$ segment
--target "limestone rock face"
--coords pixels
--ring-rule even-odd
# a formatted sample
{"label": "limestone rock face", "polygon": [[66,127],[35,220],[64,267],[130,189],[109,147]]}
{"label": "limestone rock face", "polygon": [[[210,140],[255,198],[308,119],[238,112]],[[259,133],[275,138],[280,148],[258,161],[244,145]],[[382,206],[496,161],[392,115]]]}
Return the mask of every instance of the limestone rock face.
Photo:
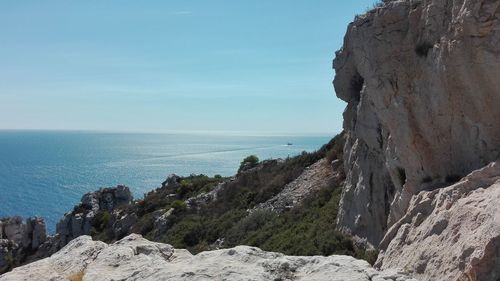
{"label": "limestone rock face", "polygon": [[347,256],[314,257],[287,256],[277,253],[265,252],[255,247],[241,246],[229,249],[203,252],[197,255],[191,255],[187,250],[178,250],[166,244],[151,242],[136,234],[132,234],[113,244],[107,245],[101,242],[93,241],[87,236],[82,236],[73,240],[59,252],[48,258],[17,268],[10,272],[0,276],[0,281],[15,280],[65,280],[76,275],[83,276],[83,281],[116,280],[328,280],[357,281],[370,280],[374,281],[391,280],[397,281],[414,280],[406,274],[394,270],[378,271],[370,267],[367,262]]}
{"label": "limestone rock face", "polygon": [[[74,210],[64,215],[64,216],[57,225],[56,232],[64,245],[71,240],[82,235],[89,235],[92,225],[93,220],[99,211],[104,211],[111,212],[116,208],[131,204],[133,199],[132,195],[128,187],[120,185],[116,187],[110,188],[103,188],[97,191],[84,194],[79,205],[75,206]],[[123,225],[133,222],[134,217],[127,217],[125,221],[120,221],[117,225],[116,233],[121,233],[123,229]]]}
{"label": "limestone rock face", "polygon": [[337,96],[348,103],[344,115],[344,127],[347,139],[344,151],[344,162],[347,178],[338,218],[338,228],[365,239],[375,246],[380,242],[386,230],[404,215],[412,196],[423,190],[429,190],[446,185],[459,179],[471,171],[484,166],[500,157],[500,34],[500,0],[401,0],[387,1],[381,6],[357,18],[349,25],[342,49],[337,52],[334,64],[336,73],[334,84]]}
{"label": "limestone rock face", "polygon": [[381,243],[381,252],[376,265],[385,268],[398,267],[412,271],[419,280],[448,280],[452,281],[467,280],[496,281],[500,279],[500,162],[490,164],[484,168],[473,172],[457,183],[448,187],[432,191],[424,191],[413,197],[407,212],[403,218],[393,225]]}
{"label": "limestone rock face", "polygon": [[28,218],[25,222],[19,217],[8,218],[0,219],[0,272],[4,272],[11,267],[18,265],[23,261],[42,244],[47,240],[47,236],[45,223],[43,219],[35,217]]}

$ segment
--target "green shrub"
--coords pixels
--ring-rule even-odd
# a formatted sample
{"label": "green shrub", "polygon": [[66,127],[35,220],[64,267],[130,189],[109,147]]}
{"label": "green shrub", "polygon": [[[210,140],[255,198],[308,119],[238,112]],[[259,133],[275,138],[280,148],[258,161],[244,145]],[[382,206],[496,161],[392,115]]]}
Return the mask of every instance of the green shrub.
{"label": "green shrub", "polygon": [[180,200],[176,200],[172,202],[170,206],[170,207],[175,209],[173,210],[177,213],[179,213],[185,211],[187,209],[187,205],[184,201]]}
{"label": "green shrub", "polygon": [[7,264],[7,265],[9,269],[10,269],[16,266],[16,261],[11,253],[9,253],[4,256],[5,263]]}
{"label": "green shrub", "polygon": [[371,264],[373,266],[375,263],[378,257],[379,252],[376,250],[375,249],[371,250],[367,250],[363,249],[363,250],[360,254],[360,258],[365,260]]}
{"label": "green shrub", "polygon": [[206,228],[204,224],[204,219],[197,215],[188,215],[176,224],[168,231],[166,236],[162,239],[163,241],[170,244],[176,248],[191,248],[195,246],[203,240],[204,233]]}
{"label": "green shrub", "polygon": [[227,233],[226,238],[230,244],[237,245],[239,241],[244,240],[244,237],[251,235],[251,232],[258,231],[269,222],[274,220],[277,215],[275,212],[267,210],[256,210],[235,224]]}
{"label": "green shrub", "polygon": [[250,155],[245,158],[244,158],[240,164],[239,171],[240,171],[246,168],[251,168],[256,166],[259,162],[259,158],[255,155]]}
{"label": "green shrub", "polygon": [[138,222],[133,226],[132,231],[134,233],[138,233],[144,236],[145,236],[149,233],[154,229],[154,218],[152,213],[148,213],[140,218]]}
{"label": "green shrub", "polygon": [[92,226],[97,232],[101,231],[105,229],[109,226],[112,219],[112,215],[107,211],[102,211],[97,213],[92,222]]}

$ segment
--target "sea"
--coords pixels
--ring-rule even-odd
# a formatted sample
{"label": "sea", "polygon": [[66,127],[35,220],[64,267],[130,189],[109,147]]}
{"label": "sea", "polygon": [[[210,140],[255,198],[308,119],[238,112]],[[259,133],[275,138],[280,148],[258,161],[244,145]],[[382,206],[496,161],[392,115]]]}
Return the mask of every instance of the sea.
{"label": "sea", "polygon": [[291,157],[299,154],[303,151],[313,152],[329,141],[332,136],[242,136],[187,134],[156,134],[56,131],[0,131],[0,217],[19,215],[23,217],[38,216],[45,219],[49,233],[55,233],[55,226],[65,212],[70,211],[86,192],[122,184],[128,186],[136,199],[142,198],[145,193],[160,186],[169,174],[185,175],[196,174],[231,176],[235,174],[242,159],[251,154],[257,155],[261,160]]}

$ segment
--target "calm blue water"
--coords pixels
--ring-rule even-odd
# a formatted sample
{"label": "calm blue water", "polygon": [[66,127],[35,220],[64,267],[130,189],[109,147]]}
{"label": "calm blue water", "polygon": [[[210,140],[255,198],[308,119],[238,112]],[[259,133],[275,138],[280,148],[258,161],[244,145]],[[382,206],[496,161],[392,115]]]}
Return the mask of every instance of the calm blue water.
{"label": "calm blue water", "polygon": [[[29,131],[0,131],[0,217],[18,215],[25,217],[37,215],[45,218],[50,232],[54,231],[56,222],[79,201],[84,193],[104,187],[122,184],[130,186],[135,198],[142,198],[144,193],[161,185],[168,174],[188,175],[192,173],[211,175],[218,174],[229,176],[236,172],[240,162],[246,155],[255,154],[261,159],[282,158],[296,155],[303,151],[314,151],[329,140],[329,137],[251,137],[154,134],[141,134]],[[294,146],[286,146],[286,142],[292,142]]]}

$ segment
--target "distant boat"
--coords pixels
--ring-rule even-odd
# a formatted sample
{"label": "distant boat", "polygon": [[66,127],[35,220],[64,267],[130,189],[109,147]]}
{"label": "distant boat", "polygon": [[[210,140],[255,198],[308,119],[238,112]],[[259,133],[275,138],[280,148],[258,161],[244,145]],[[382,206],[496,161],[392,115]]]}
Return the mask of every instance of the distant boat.
{"label": "distant boat", "polygon": [[293,144],[289,142],[288,141],[287,146],[289,146],[293,145]]}

